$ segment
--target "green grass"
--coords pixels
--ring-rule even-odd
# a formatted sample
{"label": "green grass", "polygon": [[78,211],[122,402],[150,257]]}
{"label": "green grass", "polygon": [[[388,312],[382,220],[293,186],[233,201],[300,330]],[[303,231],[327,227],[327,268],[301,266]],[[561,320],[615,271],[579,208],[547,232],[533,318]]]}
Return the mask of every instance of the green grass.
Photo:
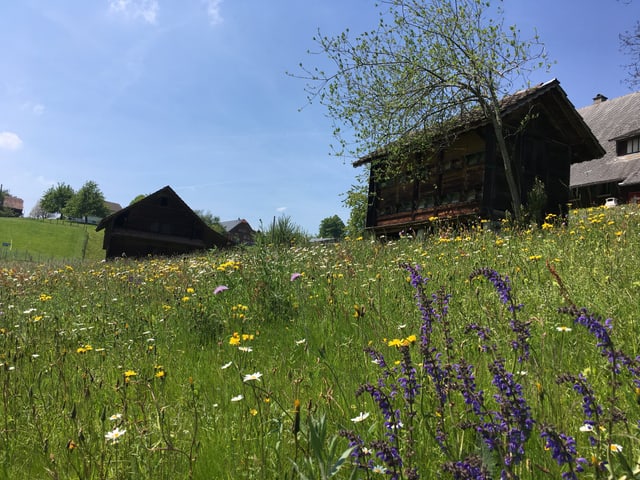
{"label": "green grass", "polygon": [[40,220],[25,218],[1,218],[0,219],[0,243],[10,243],[11,247],[3,246],[0,252],[0,258],[8,259],[33,261],[62,260],[72,261],[83,260],[96,260],[104,258],[102,247],[103,232],[96,232],[94,225],[85,225],[57,220]]}
{"label": "green grass", "polygon": [[[355,239],[332,245],[281,249],[265,246],[167,259],[59,264],[12,263],[11,267],[0,267],[0,478],[164,479],[329,478],[334,465],[342,463],[334,478],[390,478],[371,469],[355,468],[342,432],[350,431],[375,453],[390,434],[378,404],[366,391],[357,396],[361,384],[379,385],[383,396],[395,385],[398,393],[388,398],[403,420],[396,446],[406,466],[414,466],[423,478],[455,478],[443,472],[443,464],[475,457],[495,479],[505,467],[513,479],[555,479],[577,467],[574,461],[559,466],[541,435],[545,431],[574,437],[578,456],[588,460],[578,478],[608,478],[605,462],[617,478],[634,469],[639,455],[640,390],[632,383],[640,374],[627,371],[640,353],[638,344],[640,292],[640,208],[628,207],[575,212],[568,227],[550,221],[540,229],[496,234],[480,227],[459,233],[441,228],[435,236],[384,243]],[[499,358],[522,390],[507,401],[503,415],[510,413],[521,396],[535,422],[524,444],[524,454],[507,468],[506,438],[500,434],[492,451],[475,430],[481,424],[464,401],[465,386],[449,374],[443,403],[421,362],[436,358],[443,371],[453,372],[463,361],[472,366],[477,388],[484,390],[486,421],[495,421],[501,409],[492,372]],[[592,333],[557,309],[571,303],[612,319],[611,335],[619,361],[623,351],[630,362],[614,373]],[[422,264],[427,298],[441,289],[449,295],[448,312],[434,318],[427,350],[422,345],[424,323],[404,264]],[[510,277],[514,301],[525,306],[513,314],[502,304],[490,281],[468,278],[476,268],[488,266]],[[583,374],[603,412],[589,419],[595,423],[594,446],[580,429],[584,424],[583,395],[573,390],[576,375]],[[530,358],[520,364],[512,347],[513,325],[529,327]],[[412,366],[422,388],[417,396],[405,400],[402,380]],[[388,371],[373,363],[365,348],[373,348],[386,358]],[[485,341],[467,328],[472,322],[491,334]],[[115,444],[104,436],[126,430]],[[574,381],[557,383],[560,374],[574,375]],[[443,448],[434,440],[438,431],[444,433]],[[622,452],[610,452],[609,442],[622,446]],[[372,467],[385,465],[372,453]],[[404,470],[398,478],[413,478]],[[260,373],[259,380],[244,377]]]}

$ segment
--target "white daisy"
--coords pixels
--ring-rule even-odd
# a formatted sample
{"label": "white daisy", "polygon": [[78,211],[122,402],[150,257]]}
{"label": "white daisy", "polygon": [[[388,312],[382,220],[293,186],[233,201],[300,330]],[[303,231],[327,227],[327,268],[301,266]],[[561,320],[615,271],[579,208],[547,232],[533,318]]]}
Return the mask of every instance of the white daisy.
{"label": "white daisy", "polygon": [[361,422],[368,418],[370,414],[367,412],[359,412],[361,413],[357,416],[351,419],[352,422],[357,423]]}
{"label": "white daisy", "polygon": [[257,372],[256,373],[250,374],[245,375],[243,378],[243,382],[256,381],[260,381],[262,374],[263,373]]}

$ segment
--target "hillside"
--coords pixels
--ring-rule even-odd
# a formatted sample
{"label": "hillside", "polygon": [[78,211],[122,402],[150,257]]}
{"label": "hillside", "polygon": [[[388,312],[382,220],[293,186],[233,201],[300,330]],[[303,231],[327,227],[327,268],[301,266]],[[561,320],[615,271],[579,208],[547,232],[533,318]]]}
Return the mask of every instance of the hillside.
{"label": "hillside", "polygon": [[36,261],[59,260],[100,260],[104,258],[102,247],[103,232],[96,232],[94,225],[86,225],[55,220],[39,220],[27,218],[0,218],[0,240],[1,244],[0,259]]}

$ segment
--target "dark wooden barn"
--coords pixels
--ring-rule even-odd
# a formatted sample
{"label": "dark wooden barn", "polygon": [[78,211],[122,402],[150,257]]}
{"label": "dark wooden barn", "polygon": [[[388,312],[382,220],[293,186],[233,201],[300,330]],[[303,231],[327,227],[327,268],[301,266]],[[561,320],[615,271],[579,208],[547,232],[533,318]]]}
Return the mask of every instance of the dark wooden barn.
{"label": "dark wooden barn", "polygon": [[106,217],[98,225],[96,231],[105,230],[103,247],[106,251],[106,258],[125,256],[130,257],[139,257],[151,255],[173,255],[214,248],[221,248],[228,245],[227,238],[213,230],[168,186],[167,186],[133,204]]}
{"label": "dark wooden barn", "polygon": [[[380,173],[385,166],[386,157],[384,151],[359,159],[353,166],[369,164],[369,202],[366,225],[368,229],[379,235],[394,235],[402,231],[419,231],[435,219],[481,219],[496,220],[504,218],[506,211],[511,210],[511,198],[493,128],[487,119],[479,115],[467,115],[447,137],[453,139],[436,150],[416,150],[410,158],[411,172],[390,178],[383,177]],[[545,211],[563,214],[570,199],[569,178],[571,164],[603,155],[604,151],[557,81],[553,80],[503,98],[501,105],[501,113],[509,150],[513,153],[516,180],[524,205],[536,177],[544,182],[548,199]]]}

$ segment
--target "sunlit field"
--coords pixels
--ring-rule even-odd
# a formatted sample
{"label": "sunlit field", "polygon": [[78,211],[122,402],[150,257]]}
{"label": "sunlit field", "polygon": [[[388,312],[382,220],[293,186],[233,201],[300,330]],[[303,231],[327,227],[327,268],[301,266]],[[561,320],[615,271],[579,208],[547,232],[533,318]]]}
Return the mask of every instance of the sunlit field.
{"label": "sunlit field", "polygon": [[423,238],[403,238],[385,243],[353,238],[338,244],[277,249],[266,245],[189,257],[68,264],[5,263],[0,269],[0,478],[67,479],[136,479],[341,478],[382,479],[449,478],[454,479],[637,478],[640,453],[640,209],[635,206],[574,211],[567,226],[554,217],[531,231],[494,233],[484,225],[457,232],[434,223],[432,234]]}

